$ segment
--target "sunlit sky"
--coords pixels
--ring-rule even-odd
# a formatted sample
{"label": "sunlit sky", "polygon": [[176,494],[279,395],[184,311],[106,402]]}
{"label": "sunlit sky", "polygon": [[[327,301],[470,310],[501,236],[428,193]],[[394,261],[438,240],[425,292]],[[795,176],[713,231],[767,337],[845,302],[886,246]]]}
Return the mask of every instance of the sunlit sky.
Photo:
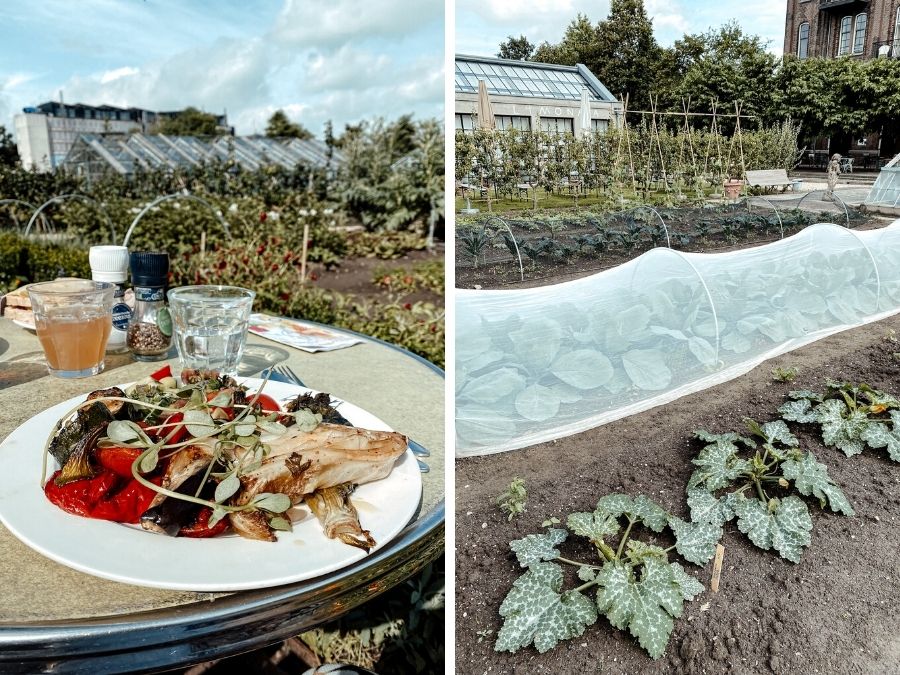
{"label": "sunlit sky", "polygon": [[393,118],[409,112],[420,118],[443,116],[444,0],[380,0],[376,3],[341,0],[1,0],[0,5],[0,124],[12,130],[12,116],[21,109],[63,96],[65,102],[169,110],[193,106],[215,113],[226,112],[239,135],[263,131],[270,113],[279,108],[320,137],[326,120],[331,119],[337,132],[346,124],[378,116]]}
{"label": "sunlit sky", "polygon": [[[587,15],[593,24],[606,17],[609,10],[609,0],[456,0],[456,52],[477,55],[496,55],[499,45],[507,36],[524,34],[535,46],[544,41],[559,42],[566,27],[579,12]],[[652,18],[656,39],[662,45],[669,46],[684,34],[705,32],[710,28],[717,28],[731,19],[735,19],[746,33],[758,35],[768,42],[770,51],[778,55],[782,54],[786,8],[786,0],[644,0],[648,15]]]}

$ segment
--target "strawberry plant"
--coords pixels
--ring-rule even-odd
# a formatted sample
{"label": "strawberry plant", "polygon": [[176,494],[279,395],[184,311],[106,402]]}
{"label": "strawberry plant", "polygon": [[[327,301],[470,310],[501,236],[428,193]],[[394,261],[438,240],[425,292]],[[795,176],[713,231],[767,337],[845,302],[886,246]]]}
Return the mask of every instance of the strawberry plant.
{"label": "strawberry plant", "polygon": [[778,408],[784,420],[797,422],[819,424],[824,443],[830,447],[837,447],[849,457],[862,453],[866,446],[873,449],[886,448],[889,456],[893,461],[900,462],[900,400],[893,396],[872,388],[864,383],[858,385],[828,379],[824,395],[806,390],[791,391],[788,395],[792,400]]}
{"label": "strawberry plant", "polygon": [[[615,628],[629,630],[651,657],[658,658],[664,653],[676,619],[682,615],[684,602],[691,600],[704,590],[703,586],[678,563],[669,561],[669,553],[674,550],[691,563],[703,564],[711,558],[722,532],[721,527],[710,523],[688,523],[674,516],[643,495],[632,498],[624,494],[611,494],[600,499],[594,512],[572,513],[567,520],[568,531],[591,542],[598,559],[591,562],[580,562],[563,557],[557,547],[567,539],[567,529],[549,528],[542,534],[531,534],[509,544],[521,567],[528,569],[513,585],[498,611],[505,621],[497,636],[495,650],[513,652],[532,644],[542,653],[556,646],[559,641],[579,636],[603,614]],[[667,548],[632,537],[635,525],[659,534],[667,527],[674,533],[676,543]],[[575,566],[581,585],[563,592],[564,578],[563,569],[558,563]],[[595,588],[597,593],[593,601],[586,592]]]}
{"label": "strawberry plant", "polygon": [[[855,513],[843,492],[829,477],[826,466],[817,462],[813,453],[800,450],[798,439],[792,434],[783,419],[760,425],[752,419],[745,419],[748,429],[762,443],[735,433],[711,434],[700,429],[694,435],[707,444],[692,462],[698,467],[688,481],[687,495],[692,521],[711,523],[720,527],[736,517],[739,530],[747,535],[753,544],[764,550],[774,549],[787,560],[798,563],[803,549],[809,545],[812,522],[806,503],[798,497],[787,493],[792,485],[799,494],[817,498],[821,507],[829,506],[833,512],[851,516]],[[753,451],[752,457],[741,457],[741,451]]]}

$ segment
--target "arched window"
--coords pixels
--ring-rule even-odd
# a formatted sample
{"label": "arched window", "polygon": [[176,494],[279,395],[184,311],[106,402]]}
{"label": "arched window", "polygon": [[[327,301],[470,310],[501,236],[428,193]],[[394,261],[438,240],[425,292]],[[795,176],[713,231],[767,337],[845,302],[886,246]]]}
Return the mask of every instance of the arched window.
{"label": "arched window", "polygon": [[805,22],[800,24],[798,31],[798,39],[797,56],[802,59],[808,57],[808,47],[810,26],[808,22]]}
{"label": "arched window", "polygon": [[846,16],[841,19],[839,40],[838,51],[838,55],[845,55],[850,53],[850,45],[852,16]]}
{"label": "arched window", "polygon": [[866,29],[867,25],[867,15],[863,13],[856,16],[854,30],[853,54],[862,54],[864,50]]}

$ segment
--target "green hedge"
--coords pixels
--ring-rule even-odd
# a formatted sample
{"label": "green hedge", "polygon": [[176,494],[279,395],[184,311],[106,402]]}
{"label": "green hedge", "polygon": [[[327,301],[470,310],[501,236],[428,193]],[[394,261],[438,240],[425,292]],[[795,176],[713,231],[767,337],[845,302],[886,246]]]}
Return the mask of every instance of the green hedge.
{"label": "green hedge", "polygon": [[60,276],[91,277],[87,251],[55,242],[25,239],[13,233],[0,233],[0,292],[4,293],[25,283],[50,280]]}

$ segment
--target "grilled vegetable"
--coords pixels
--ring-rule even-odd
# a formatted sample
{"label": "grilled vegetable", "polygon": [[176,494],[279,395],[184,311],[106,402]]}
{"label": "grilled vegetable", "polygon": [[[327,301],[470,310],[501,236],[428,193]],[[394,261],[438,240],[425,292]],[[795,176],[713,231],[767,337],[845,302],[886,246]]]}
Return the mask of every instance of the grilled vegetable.
{"label": "grilled vegetable", "polygon": [[[116,387],[106,389],[93,391],[87,396],[87,400],[91,401],[98,398],[113,397],[125,398],[125,392],[121,389]],[[112,416],[116,416],[121,410],[124,405],[124,401],[119,400],[115,401],[101,401],[107,408]]]}
{"label": "grilled vegetable", "polygon": [[91,464],[92,451],[100,437],[105,433],[106,424],[93,428],[75,444],[65,464],[54,480],[57,485],[61,486],[72,481],[95,477],[99,471]]}
{"label": "grilled vegetable", "polygon": [[306,393],[299,396],[285,405],[286,412],[296,412],[297,410],[306,409],[313,413],[322,415],[322,422],[333,424],[352,426],[348,420],[342,416],[332,404],[330,394],[326,393],[321,393],[314,395]]}
{"label": "grilled vegetable", "polygon": [[80,408],[74,417],[64,425],[57,425],[57,431],[49,447],[49,452],[61,466],[65,465],[76,445],[93,430],[99,427],[105,429],[107,424],[114,419],[105,404],[96,402]]}

